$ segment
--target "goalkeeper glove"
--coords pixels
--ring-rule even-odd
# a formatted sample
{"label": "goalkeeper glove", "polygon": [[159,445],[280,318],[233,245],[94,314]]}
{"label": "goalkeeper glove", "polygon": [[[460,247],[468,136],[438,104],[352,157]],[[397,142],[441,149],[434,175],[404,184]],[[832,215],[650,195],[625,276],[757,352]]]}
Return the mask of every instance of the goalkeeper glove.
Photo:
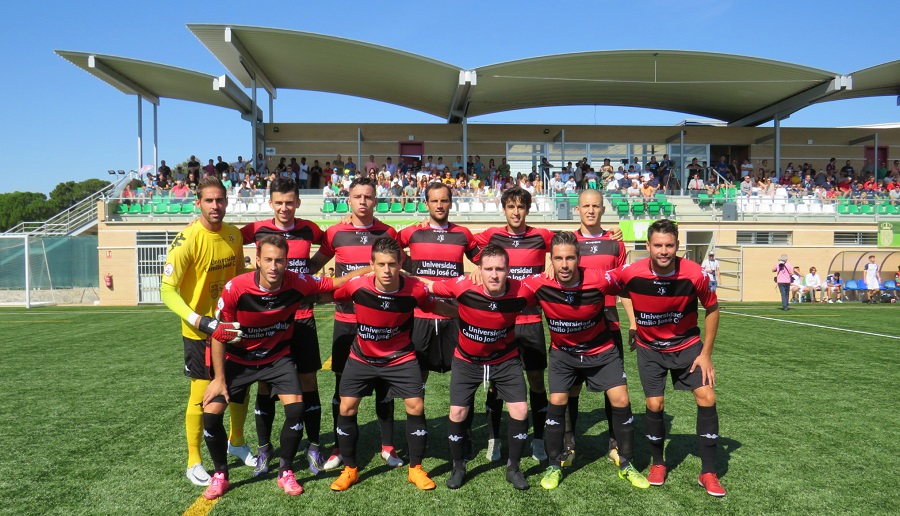
{"label": "goalkeeper glove", "polygon": [[637,333],[635,329],[629,329],[628,334],[630,350],[633,351],[636,349],[636,337]]}
{"label": "goalkeeper glove", "polygon": [[243,335],[238,322],[222,322],[207,316],[201,316],[197,326],[199,330],[211,336],[215,339],[223,343],[233,344],[239,342]]}

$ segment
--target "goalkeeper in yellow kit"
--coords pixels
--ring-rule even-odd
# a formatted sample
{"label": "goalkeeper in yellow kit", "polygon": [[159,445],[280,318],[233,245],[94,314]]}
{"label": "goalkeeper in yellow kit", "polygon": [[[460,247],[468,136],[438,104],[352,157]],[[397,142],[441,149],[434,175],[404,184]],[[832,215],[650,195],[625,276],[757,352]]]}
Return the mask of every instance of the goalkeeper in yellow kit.
{"label": "goalkeeper in yellow kit", "polygon": [[[239,324],[219,322],[215,319],[215,307],[225,284],[243,270],[242,236],[237,228],[223,222],[227,206],[227,193],[223,184],[216,178],[206,178],[198,185],[196,202],[202,217],[178,234],[169,248],[161,284],[161,297],[166,306],[181,317],[185,365],[184,374],[192,379],[185,417],[188,456],[186,476],[195,485],[210,485],[210,476],[202,465],[200,454],[203,430],[201,405],[204,393],[210,381],[207,338],[218,330],[217,338],[226,342],[238,342],[241,336]],[[256,460],[244,440],[243,429],[247,411],[247,401],[242,404],[230,404],[231,424],[228,452],[242,460],[246,465],[255,466]]]}

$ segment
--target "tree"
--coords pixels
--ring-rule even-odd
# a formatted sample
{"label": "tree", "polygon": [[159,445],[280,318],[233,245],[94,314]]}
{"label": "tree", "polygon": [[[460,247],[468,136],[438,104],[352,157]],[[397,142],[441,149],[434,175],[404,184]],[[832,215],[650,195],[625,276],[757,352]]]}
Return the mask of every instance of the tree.
{"label": "tree", "polygon": [[97,179],[90,179],[80,182],[71,181],[58,184],[51,193],[49,201],[43,193],[29,192],[17,192],[0,194],[0,231],[5,231],[24,221],[44,221],[57,213],[66,209],[110,184],[108,181]]}
{"label": "tree", "polygon": [[57,212],[64,210],[75,204],[79,201],[95,193],[110,183],[108,181],[97,179],[89,179],[81,182],[70,181],[58,184],[50,194],[50,203],[54,205]]}

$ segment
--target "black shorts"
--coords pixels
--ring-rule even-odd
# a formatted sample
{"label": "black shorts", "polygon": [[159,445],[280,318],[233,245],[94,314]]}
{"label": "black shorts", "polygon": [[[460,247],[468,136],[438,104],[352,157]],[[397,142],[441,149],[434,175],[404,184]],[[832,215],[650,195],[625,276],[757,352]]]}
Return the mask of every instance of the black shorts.
{"label": "black shorts", "polygon": [[336,374],[342,374],[348,359],[351,347],[357,335],[357,324],[338,321],[334,321],[333,330],[332,353],[332,362],[331,369]]}
{"label": "black shorts", "polygon": [[568,393],[573,386],[586,382],[590,392],[602,392],[618,386],[627,384],[627,379],[621,354],[613,347],[599,354],[581,357],[553,348],[550,349],[549,378],[549,393]]}
{"label": "black shorts", "polygon": [[521,358],[525,371],[545,370],[547,367],[547,348],[544,333],[543,322],[538,323],[518,324],[515,327],[515,341],[518,346]]}
{"label": "black shorts", "polygon": [[[270,395],[303,395],[297,375],[296,367],[289,353],[288,355],[266,364],[255,366],[245,365],[229,361],[225,362],[225,375],[230,402],[237,403],[242,403],[246,397],[248,391],[251,385],[258,382],[264,382],[268,383]],[[212,400],[223,404],[225,400],[223,396],[218,396]]]}
{"label": "black shorts", "polygon": [[527,397],[526,387],[521,359],[517,356],[503,362],[492,365],[480,365],[465,361],[457,357],[453,358],[450,385],[450,405],[468,407],[473,403],[475,394],[478,388],[488,382],[495,388],[499,398],[509,403],[526,401]]}
{"label": "black shorts", "polygon": [[209,380],[211,377],[209,371],[209,346],[206,340],[197,340],[188,338],[183,336],[184,352],[184,375],[190,378]]}
{"label": "black shorts", "polygon": [[454,353],[458,340],[459,329],[457,319],[441,319],[415,318],[411,339],[415,346],[418,362],[422,369],[435,372],[444,373],[451,370]]}
{"label": "black shorts", "polygon": [[702,341],[680,351],[663,353],[646,348],[642,346],[637,346],[637,362],[642,386],[646,397],[654,397],[663,396],[665,391],[665,381],[667,374],[671,373],[671,379],[674,389],[692,391],[702,386],[702,370],[698,367],[690,374],[691,366],[702,350]]}
{"label": "black shorts", "polygon": [[292,356],[299,374],[314,373],[322,367],[316,324],[314,316],[307,318],[295,320],[294,325],[293,335],[290,342],[291,356]]}
{"label": "black shorts", "polygon": [[416,360],[411,361],[396,365],[378,366],[350,358],[347,362],[342,375],[339,390],[341,397],[362,398],[370,395],[379,381],[384,382],[389,386],[387,397],[392,398],[421,398],[424,394],[424,384],[419,366]]}

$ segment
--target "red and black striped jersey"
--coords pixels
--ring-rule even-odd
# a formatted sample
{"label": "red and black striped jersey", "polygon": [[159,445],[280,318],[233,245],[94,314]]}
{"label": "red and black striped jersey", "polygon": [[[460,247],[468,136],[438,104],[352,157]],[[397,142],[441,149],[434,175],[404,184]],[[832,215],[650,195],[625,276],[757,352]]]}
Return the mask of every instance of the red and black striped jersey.
{"label": "red and black striped jersey", "polygon": [[[514,279],[521,280],[532,275],[542,273],[545,269],[547,252],[549,251],[553,233],[549,229],[526,226],[526,231],[520,235],[508,232],[505,227],[498,227],[490,228],[476,235],[475,240],[477,246],[482,249],[489,244],[495,244],[506,250],[509,256],[509,276]],[[523,312],[516,321],[518,324],[539,323],[541,320],[540,309],[537,305],[530,309]],[[480,261],[480,255],[476,258]]]}
{"label": "red and black striped jersey", "polygon": [[[324,240],[319,251],[326,256],[335,258],[335,277],[341,277],[353,271],[369,265],[371,260],[371,249],[375,240],[382,235],[387,235],[396,240],[398,235],[395,229],[375,219],[372,225],[365,227],[358,227],[351,224],[338,223],[326,229]],[[350,323],[356,323],[352,301],[343,303],[336,303],[335,320]]]}
{"label": "red and black striped jersey", "polygon": [[395,292],[383,292],[377,289],[372,276],[361,276],[352,279],[334,292],[335,301],[354,303],[357,320],[357,337],[351,346],[350,357],[360,361],[379,366],[387,366],[401,364],[415,359],[415,348],[411,341],[411,336],[413,325],[413,311],[417,306],[427,310],[434,310],[434,303],[424,284],[420,280],[411,277],[401,278],[400,288]]}
{"label": "red and black striped jersey", "polygon": [[620,295],[631,299],[636,320],[637,344],[661,352],[675,352],[686,348],[700,341],[700,330],[698,326],[698,301],[708,308],[718,303],[716,293],[708,289],[709,281],[704,270],[696,262],[676,257],[675,269],[670,275],[660,276],[652,271],[649,257],[632,264],[627,264],[610,272],[610,281],[621,289]]}
{"label": "red and black striped jersey", "polygon": [[[279,228],[272,219],[252,222],[241,228],[244,244],[257,243],[266,235],[277,234],[282,235],[287,241],[289,247],[287,269],[298,274],[310,274],[308,262],[310,258],[310,249],[313,244],[322,245],[324,233],[316,223],[296,217],[294,225],[290,228]],[[302,319],[313,317],[312,308],[303,304],[296,313],[295,319]]]}
{"label": "red and black striped jersey", "polygon": [[486,294],[482,286],[475,286],[465,275],[458,278],[433,283],[431,288],[433,293],[440,297],[454,298],[458,300],[459,322],[459,333],[455,356],[471,363],[490,365],[502,362],[518,355],[518,348],[514,341],[514,332],[517,316],[525,307],[537,305],[533,292],[514,279],[508,279],[506,293],[501,296],[493,297]]}
{"label": "red and black striped jersey", "polygon": [[603,295],[608,292],[614,292],[618,289],[610,285],[603,272],[581,267],[580,272],[581,280],[578,285],[571,287],[563,287],[555,280],[547,279],[542,273],[525,279],[522,283],[533,291],[544,312],[550,334],[551,346],[562,351],[575,355],[593,355],[601,353],[614,346],[604,315]]}
{"label": "red and black striped jersey", "polygon": [[270,363],[290,352],[289,342],[294,330],[294,315],[304,296],[333,291],[333,284],[330,278],[319,279],[309,275],[299,275],[289,271],[285,271],[281,287],[277,290],[271,291],[265,290],[258,285],[258,270],[239,275],[226,284],[218,305],[221,321],[239,322],[243,333],[242,341],[235,344],[225,344],[226,360],[247,365],[258,365]]}
{"label": "red and black striped jersey", "polygon": [[[611,240],[609,236],[609,232],[604,230],[602,234],[596,235],[584,234],[580,228],[574,232],[578,241],[581,266],[598,270],[602,272],[620,267],[625,264],[626,254],[624,242]],[[616,296],[606,296],[605,306],[616,306]]]}
{"label": "red and black striped jersey", "polygon": [[[407,269],[411,274],[437,281],[462,276],[464,272],[464,255],[473,261],[478,252],[471,232],[466,228],[450,222],[446,228],[441,228],[432,226],[424,227],[413,225],[400,231],[398,241],[402,248],[409,248],[409,265]],[[447,319],[435,314],[425,312],[417,308],[415,312],[415,317],[435,319]]]}

